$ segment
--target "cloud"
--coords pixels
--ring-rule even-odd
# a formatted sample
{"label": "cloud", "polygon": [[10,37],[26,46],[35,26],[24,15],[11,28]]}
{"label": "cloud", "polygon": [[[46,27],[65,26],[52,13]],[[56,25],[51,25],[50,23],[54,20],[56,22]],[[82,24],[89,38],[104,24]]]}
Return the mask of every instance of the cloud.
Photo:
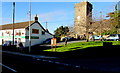
{"label": "cloud", "polygon": [[[39,16],[39,22],[44,26],[42,27],[46,27],[46,23],[45,23],[47,20],[48,24],[48,30],[52,33],[54,33],[54,30],[60,26],[63,25],[67,25],[72,24],[74,17],[74,11],[62,10],[56,10],[48,12],[45,13],[41,13],[37,14],[38,18]],[[37,15],[35,14],[34,15],[33,13],[32,18],[35,16]],[[52,27],[51,28],[51,26],[52,26]]]}
{"label": "cloud", "polygon": [[[13,18],[0,18],[0,20],[2,20],[1,24],[3,25],[4,24],[9,24],[13,23]],[[30,19],[26,18],[21,19],[23,18],[19,19],[15,19],[15,23],[28,21]]]}
{"label": "cloud", "polygon": [[[56,11],[52,11],[50,12],[37,14],[39,18],[40,22],[44,22],[49,21],[49,22],[54,21],[63,20],[67,18],[68,14],[68,12],[63,10],[54,10]],[[34,14],[32,17],[35,16]]]}

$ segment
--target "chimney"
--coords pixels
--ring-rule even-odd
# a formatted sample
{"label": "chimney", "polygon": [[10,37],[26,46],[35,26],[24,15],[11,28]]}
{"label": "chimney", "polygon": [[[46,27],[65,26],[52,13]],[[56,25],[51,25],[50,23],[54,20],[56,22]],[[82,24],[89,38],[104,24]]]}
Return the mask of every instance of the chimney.
{"label": "chimney", "polygon": [[38,21],[37,13],[35,17],[34,16],[34,21]]}

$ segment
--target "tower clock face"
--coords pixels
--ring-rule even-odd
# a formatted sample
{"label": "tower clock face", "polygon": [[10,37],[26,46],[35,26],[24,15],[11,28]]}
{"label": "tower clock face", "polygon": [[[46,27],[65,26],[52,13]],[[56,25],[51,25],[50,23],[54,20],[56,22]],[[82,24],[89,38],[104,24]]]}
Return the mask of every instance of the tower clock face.
{"label": "tower clock face", "polygon": [[77,16],[78,21],[80,18],[80,16]]}

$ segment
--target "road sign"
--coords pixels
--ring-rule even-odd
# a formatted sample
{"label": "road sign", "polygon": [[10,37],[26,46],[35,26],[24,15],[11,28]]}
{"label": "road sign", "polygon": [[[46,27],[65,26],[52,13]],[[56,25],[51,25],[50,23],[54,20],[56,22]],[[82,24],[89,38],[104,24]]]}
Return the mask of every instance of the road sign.
{"label": "road sign", "polygon": [[57,42],[56,38],[52,38],[51,41],[51,46],[56,46],[57,45],[56,40]]}

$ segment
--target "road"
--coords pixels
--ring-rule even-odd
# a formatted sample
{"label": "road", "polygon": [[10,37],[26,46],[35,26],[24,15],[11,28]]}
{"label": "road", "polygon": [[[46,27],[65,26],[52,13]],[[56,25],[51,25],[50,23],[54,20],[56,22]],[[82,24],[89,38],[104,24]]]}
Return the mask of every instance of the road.
{"label": "road", "polygon": [[17,53],[8,52],[8,53],[3,52],[2,59],[2,63],[0,63],[1,66],[2,64],[2,70],[3,68],[2,72],[8,73],[9,72],[76,72],[74,71],[79,72],[83,72],[83,70],[80,70],[79,66],[78,68],[69,64],[64,63],[60,63],[60,62],[53,60],[56,58],[52,57],[46,57],[48,58],[41,56],[43,57],[39,56],[40,57],[36,56],[23,54]]}
{"label": "road", "polygon": [[63,59],[56,57],[52,57],[37,55],[21,54],[23,53],[11,52],[3,51],[2,59],[2,63],[0,63],[0,66],[1,64],[3,68],[3,72],[7,73],[10,72],[74,72],[89,73],[93,72],[98,73],[100,70],[101,72],[102,73],[105,71],[105,73],[110,73],[117,72],[119,73],[120,71],[120,58],[118,57],[102,58],[88,58],[72,59]]}
{"label": "road", "polygon": [[[73,41],[69,41],[67,42],[69,45],[69,43],[82,42],[87,41],[85,40],[77,40]],[[59,46],[60,45],[64,45],[65,43],[66,42],[58,42],[57,45]],[[40,46],[52,46],[49,44],[43,44]]]}
{"label": "road", "polygon": [[[52,63],[45,61],[38,60],[35,58],[26,56],[16,55],[11,54],[3,53],[3,59],[1,60],[3,60],[2,64],[5,65],[5,66],[3,66],[3,70],[2,71],[6,73],[9,72],[22,72],[20,73],[25,72],[48,72],[63,71],[67,71],[70,69],[66,70],[68,69],[64,69],[64,66],[55,64],[56,63]],[[7,66],[8,67],[4,67],[6,66]]]}

